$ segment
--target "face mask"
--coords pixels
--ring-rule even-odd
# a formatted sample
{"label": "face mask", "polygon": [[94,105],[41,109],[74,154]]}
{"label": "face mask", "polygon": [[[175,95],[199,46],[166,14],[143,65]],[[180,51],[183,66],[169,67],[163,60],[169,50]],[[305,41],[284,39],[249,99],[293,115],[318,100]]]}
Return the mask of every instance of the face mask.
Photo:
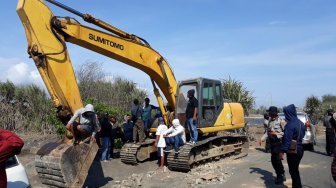
{"label": "face mask", "polygon": [[91,116],[95,113],[91,112],[87,112],[83,115],[87,116]]}

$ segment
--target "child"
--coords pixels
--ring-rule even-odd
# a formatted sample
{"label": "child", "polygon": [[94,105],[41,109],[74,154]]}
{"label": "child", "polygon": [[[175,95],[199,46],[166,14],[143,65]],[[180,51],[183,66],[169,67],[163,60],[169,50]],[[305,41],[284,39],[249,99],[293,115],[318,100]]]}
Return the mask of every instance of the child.
{"label": "child", "polygon": [[164,160],[165,162],[164,155],[164,148],[166,147],[166,143],[164,138],[163,136],[165,132],[166,132],[168,128],[167,127],[164,123],[164,121],[162,117],[159,117],[159,125],[156,132],[156,137],[155,146],[157,147],[157,151],[159,159],[159,162],[160,168],[164,170]]}

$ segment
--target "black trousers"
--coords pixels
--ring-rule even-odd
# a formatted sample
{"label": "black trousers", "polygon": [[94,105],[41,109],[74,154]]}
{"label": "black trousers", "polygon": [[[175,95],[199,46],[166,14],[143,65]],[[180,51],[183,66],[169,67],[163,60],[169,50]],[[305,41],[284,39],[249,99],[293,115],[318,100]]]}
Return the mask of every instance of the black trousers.
{"label": "black trousers", "polygon": [[303,148],[302,150],[298,150],[298,153],[296,154],[287,154],[287,161],[289,169],[289,172],[291,176],[292,180],[292,188],[300,188],[302,187],[299,170],[299,165],[304,153]]}
{"label": "black trousers", "polygon": [[115,138],[114,137],[110,137],[111,142],[110,149],[110,157],[113,158],[114,148],[114,144],[115,146],[114,141],[115,143]]}
{"label": "black trousers", "polygon": [[278,176],[283,175],[285,173],[283,163],[282,165],[282,161],[279,156],[279,153],[276,153],[272,152],[271,155],[271,159],[272,165],[277,175]]}
{"label": "black trousers", "polygon": [[283,163],[282,165],[282,160],[280,159],[279,154],[281,151],[281,143],[280,139],[279,139],[275,137],[271,137],[270,139],[271,151],[271,159],[272,165],[277,175],[278,176],[283,175],[285,173]]}
{"label": "black trousers", "polygon": [[335,134],[332,128],[327,128],[326,131],[326,149],[327,155],[332,155],[334,153],[335,147]]}

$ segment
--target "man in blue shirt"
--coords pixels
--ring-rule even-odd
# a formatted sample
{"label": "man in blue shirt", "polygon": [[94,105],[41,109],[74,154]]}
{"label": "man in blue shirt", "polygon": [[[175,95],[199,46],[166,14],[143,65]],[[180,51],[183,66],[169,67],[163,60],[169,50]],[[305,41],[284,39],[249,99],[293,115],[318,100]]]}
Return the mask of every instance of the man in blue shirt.
{"label": "man in blue shirt", "polygon": [[152,118],[151,116],[152,112],[153,109],[157,110],[159,108],[155,106],[150,104],[150,100],[149,98],[145,98],[145,103],[143,109],[143,116],[142,118],[144,122],[144,130],[146,134],[147,135],[148,135],[148,131],[151,126]]}

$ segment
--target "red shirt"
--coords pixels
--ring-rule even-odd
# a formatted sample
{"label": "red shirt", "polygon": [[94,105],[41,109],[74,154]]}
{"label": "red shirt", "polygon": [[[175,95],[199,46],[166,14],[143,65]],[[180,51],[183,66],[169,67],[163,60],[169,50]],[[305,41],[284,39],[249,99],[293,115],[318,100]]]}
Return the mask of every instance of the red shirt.
{"label": "red shirt", "polygon": [[0,130],[0,188],[6,188],[7,186],[7,180],[5,168],[6,168],[6,161],[11,157],[20,152],[22,147],[23,147],[24,143],[16,134],[10,131],[6,130]]}

